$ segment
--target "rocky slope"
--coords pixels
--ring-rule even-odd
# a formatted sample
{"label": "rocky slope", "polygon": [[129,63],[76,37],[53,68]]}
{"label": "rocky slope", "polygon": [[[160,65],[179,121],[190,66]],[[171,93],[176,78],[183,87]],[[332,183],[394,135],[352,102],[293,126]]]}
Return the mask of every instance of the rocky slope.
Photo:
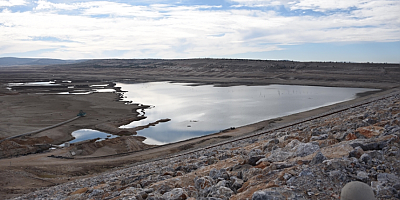
{"label": "rocky slope", "polygon": [[183,155],[140,164],[135,164],[126,168],[71,182],[31,193],[15,199],[146,199],[150,200],[163,199],[299,199],[338,199],[342,187],[348,182],[358,180],[366,183],[372,187],[378,199],[400,199],[400,94],[327,116],[287,127],[254,137],[229,143]]}

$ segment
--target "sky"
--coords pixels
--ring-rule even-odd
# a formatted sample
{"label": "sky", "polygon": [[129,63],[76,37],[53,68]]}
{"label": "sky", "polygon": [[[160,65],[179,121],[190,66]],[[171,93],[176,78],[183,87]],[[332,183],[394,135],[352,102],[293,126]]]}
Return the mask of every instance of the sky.
{"label": "sky", "polygon": [[133,0],[0,0],[0,57],[58,58],[63,59],[124,58],[232,58],[309,61],[376,62],[400,63],[400,0],[222,0],[149,0],[145,1]]}

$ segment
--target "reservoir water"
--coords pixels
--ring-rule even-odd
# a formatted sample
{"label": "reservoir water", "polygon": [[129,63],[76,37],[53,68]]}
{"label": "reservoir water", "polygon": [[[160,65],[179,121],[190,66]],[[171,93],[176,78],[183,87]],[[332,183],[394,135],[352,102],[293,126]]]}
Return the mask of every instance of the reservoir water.
{"label": "reservoir water", "polygon": [[117,83],[115,87],[121,87],[121,91],[125,91],[123,101],[153,106],[149,109],[143,110],[140,113],[148,118],[120,127],[127,128],[145,125],[166,118],[171,119],[171,121],[152,126],[138,132],[138,135],[146,137],[145,143],[152,144],[162,144],[174,142],[217,132],[232,127],[237,127],[269,119],[280,117],[350,100],[356,98],[357,93],[361,93],[375,90],[376,89],[327,87],[307,86],[283,85],[215,87],[212,85],[206,85],[194,86],[190,84],[165,82],[152,82],[148,83],[128,84],[130,83]]}

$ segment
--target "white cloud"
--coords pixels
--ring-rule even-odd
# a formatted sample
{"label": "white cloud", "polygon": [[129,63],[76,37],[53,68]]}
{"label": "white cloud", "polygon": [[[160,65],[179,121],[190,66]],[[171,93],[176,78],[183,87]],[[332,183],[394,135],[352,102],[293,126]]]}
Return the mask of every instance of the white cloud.
{"label": "white cloud", "polygon": [[74,4],[58,3],[52,3],[45,0],[39,0],[35,3],[37,3],[37,6],[33,9],[36,10],[49,10],[53,9],[60,10],[73,10],[79,8],[77,5],[80,5],[75,3]]}
{"label": "white cloud", "polygon": [[[280,49],[279,45],[311,43],[376,41],[400,41],[400,17],[398,11],[400,2],[387,0],[379,1],[365,1],[351,0],[347,3],[328,6],[326,2],[307,0],[290,3],[292,1],[278,1],[291,6],[295,9],[302,9],[309,8],[313,10],[343,9],[355,6],[358,8],[348,12],[335,12],[320,16],[281,16],[277,11],[258,9],[247,10],[231,8],[227,10],[217,9],[207,6],[178,6],[162,4],[157,4],[149,6],[136,6],[127,4],[104,1],[95,1],[76,3],[52,3],[48,1],[39,0],[36,7],[32,11],[20,12],[13,12],[9,9],[4,9],[0,14],[0,55],[5,54],[34,51],[41,51],[40,55],[44,57],[67,58],[94,58],[107,57],[107,52],[114,51],[124,52],[120,57],[130,58],[151,57],[172,58],[205,57],[215,56],[220,57],[249,52],[260,52]],[[242,3],[270,3],[275,1],[253,1],[235,0]],[[53,49],[48,52],[42,49]]]}
{"label": "white cloud", "polygon": [[330,10],[335,10],[340,9],[345,10],[353,8],[357,8],[361,6],[366,3],[371,2],[370,0],[339,0],[335,1],[329,0],[300,0],[302,1],[288,3],[292,6],[289,7],[293,10],[299,9],[302,10],[311,10],[323,12]]}
{"label": "white cloud", "polygon": [[0,0],[0,7],[9,7],[16,6],[25,5],[28,3],[24,0]]}
{"label": "white cloud", "polygon": [[245,6],[252,7],[259,7],[276,6],[285,5],[296,2],[298,0],[229,0],[232,2],[237,3],[237,5],[233,5],[233,7],[241,7]]}

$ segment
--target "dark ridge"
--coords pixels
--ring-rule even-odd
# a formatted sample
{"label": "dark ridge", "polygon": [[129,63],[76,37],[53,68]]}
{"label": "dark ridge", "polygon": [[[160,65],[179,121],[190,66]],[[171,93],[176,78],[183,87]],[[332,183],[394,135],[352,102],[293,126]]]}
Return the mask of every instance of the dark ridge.
{"label": "dark ridge", "polygon": [[42,65],[46,65],[65,64],[71,64],[78,63],[83,61],[85,60],[64,60],[58,59],[38,58],[26,58],[6,57],[2,57],[4,58],[0,58],[0,67],[20,66],[29,65],[33,65],[37,66]]}

